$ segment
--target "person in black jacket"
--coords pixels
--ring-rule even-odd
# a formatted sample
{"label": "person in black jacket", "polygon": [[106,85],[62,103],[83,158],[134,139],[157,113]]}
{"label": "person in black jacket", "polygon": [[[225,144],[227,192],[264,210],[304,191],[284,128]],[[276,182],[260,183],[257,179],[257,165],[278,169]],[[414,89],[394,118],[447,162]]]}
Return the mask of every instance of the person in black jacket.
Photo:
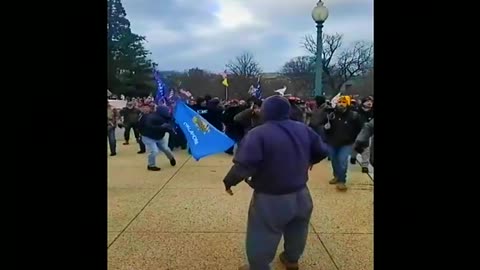
{"label": "person in black jacket", "polygon": [[178,124],[174,123],[173,126],[173,131],[175,131],[171,134],[170,135],[169,143],[168,145],[171,150],[173,150],[178,147],[179,147],[182,149],[186,149],[187,147],[187,141],[185,135]]}
{"label": "person in black jacket", "polygon": [[203,117],[204,117],[205,113],[206,115],[208,111],[206,105],[207,104],[204,98],[202,97],[197,97],[194,105],[190,105],[190,108],[199,114]]}
{"label": "person in black jacket", "polygon": [[325,119],[327,111],[329,107],[326,102],[326,100],[324,96],[316,96],[315,98],[316,108],[311,112],[310,123],[309,121],[309,126],[320,135],[322,139],[326,141],[326,136],[325,134],[323,125],[321,123],[322,119]]}
{"label": "person in black jacket", "polygon": [[[234,121],[235,114],[236,115],[247,108],[244,106],[240,106],[236,100],[234,100],[228,104],[222,115],[222,121],[225,126],[225,134],[237,143],[243,138],[244,134],[244,129],[242,125]],[[226,151],[224,151],[228,154],[233,155],[234,146],[233,146]]]}
{"label": "person in black jacket", "polygon": [[346,181],[349,157],[352,152],[352,146],[357,136],[362,128],[362,121],[357,112],[354,111],[349,108],[350,102],[349,97],[345,96],[339,97],[339,99],[333,112],[326,115],[326,119],[322,120],[326,135],[327,142],[330,146],[330,154],[334,178],[328,183],[332,184],[336,184],[339,190],[346,190]]}
{"label": "person in black jacket", "polygon": [[142,136],[142,140],[146,147],[150,152],[148,159],[148,164],[147,169],[151,171],[158,171],[161,169],[156,166],[156,157],[159,153],[160,150],[165,154],[170,161],[171,166],[176,166],[176,161],[171,151],[168,147],[168,142],[164,139],[166,132],[173,130],[170,123],[171,119],[169,108],[161,105],[157,107],[156,111],[145,116],[141,118],[139,124],[140,128],[140,132]]}
{"label": "person in black jacket", "polygon": [[[139,131],[138,132],[140,133],[140,124],[142,121],[142,119],[152,112],[152,110],[150,106],[146,105],[142,105],[139,109],[140,109],[141,113],[139,117],[137,127]],[[140,151],[136,152],[139,154],[144,154],[146,151],[146,149],[145,145],[142,140],[141,135],[140,136],[140,137],[137,141],[139,145]]]}
{"label": "person in black jacket", "polygon": [[209,100],[206,105],[207,113],[203,115],[202,115],[205,119],[208,122],[217,129],[222,132],[224,131],[222,120],[223,108],[220,107],[220,100],[216,98]]}

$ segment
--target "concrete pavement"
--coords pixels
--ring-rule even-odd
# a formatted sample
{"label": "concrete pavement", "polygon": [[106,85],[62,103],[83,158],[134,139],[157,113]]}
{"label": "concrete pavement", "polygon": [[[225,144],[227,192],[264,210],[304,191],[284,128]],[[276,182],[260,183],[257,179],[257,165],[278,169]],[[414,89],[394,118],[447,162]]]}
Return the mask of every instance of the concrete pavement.
{"label": "concrete pavement", "polygon": [[[137,155],[138,147],[135,143],[125,147],[119,137],[117,156],[108,158],[108,270],[157,270],[166,269],[193,270],[235,270],[242,264],[246,262],[244,249],[247,213],[252,191],[245,183],[233,188],[234,196],[226,195],[221,181],[231,165],[231,156],[221,154],[206,158],[198,162],[189,157],[186,152],[178,150],[174,152],[177,158],[177,167],[171,167],[166,157],[159,155],[156,163],[163,169],[159,172],[146,171],[146,155]],[[309,270],[373,270],[373,182],[366,174],[362,174],[358,165],[350,167],[348,181],[349,191],[339,192],[327,182],[331,179],[331,169],[328,160],[316,165],[310,175],[309,185],[314,202],[314,207],[307,247],[300,264],[300,269]],[[276,257],[272,269],[277,270],[283,269]],[[282,252],[281,243],[276,253]]]}

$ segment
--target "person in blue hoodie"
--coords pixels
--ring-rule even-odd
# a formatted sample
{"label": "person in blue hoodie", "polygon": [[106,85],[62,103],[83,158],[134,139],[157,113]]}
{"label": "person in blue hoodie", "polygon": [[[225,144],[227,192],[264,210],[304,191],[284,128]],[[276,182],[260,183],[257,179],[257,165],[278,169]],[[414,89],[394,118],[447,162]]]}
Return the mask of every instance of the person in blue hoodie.
{"label": "person in blue hoodie", "polygon": [[280,96],[273,96],[268,98],[263,102],[260,113],[264,124],[254,128],[247,133],[233,159],[234,164],[223,180],[227,193],[233,195],[231,188],[246,179],[252,177],[247,183],[254,189],[249,210],[247,227],[246,251],[249,264],[238,268],[244,270],[270,270],[269,264],[273,261],[279,242],[283,235],[285,243],[284,250],[280,255],[280,261],[289,269],[298,269],[298,261],[304,250],[308,234],[308,228],[313,206],[309,190],[307,187],[308,171],[314,165],[328,156],[328,147],[316,132],[303,123],[289,119],[290,107],[288,100]]}
{"label": "person in blue hoodie", "polygon": [[165,154],[170,161],[171,166],[176,166],[176,161],[172,152],[168,146],[168,142],[164,138],[166,133],[172,131],[171,120],[171,115],[167,106],[161,105],[157,107],[155,112],[145,115],[140,119],[139,126],[139,130],[142,136],[142,141],[149,152],[147,169],[151,171],[157,171],[162,170],[156,166],[156,157],[161,150]]}

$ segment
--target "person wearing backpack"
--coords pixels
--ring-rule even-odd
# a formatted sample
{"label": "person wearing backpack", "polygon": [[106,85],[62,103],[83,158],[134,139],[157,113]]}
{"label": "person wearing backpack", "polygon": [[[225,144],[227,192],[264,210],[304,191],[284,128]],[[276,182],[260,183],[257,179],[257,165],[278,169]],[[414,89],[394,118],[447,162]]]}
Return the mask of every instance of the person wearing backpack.
{"label": "person wearing backpack", "polygon": [[346,96],[341,96],[338,100],[334,109],[333,112],[328,113],[324,119],[321,122],[324,126],[325,133],[327,142],[330,147],[330,155],[334,178],[328,182],[331,184],[335,184],[339,190],[345,191],[347,189],[346,184],[346,180],[349,161],[349,157],[352,152],[352,146],[363,125],[363,121],[357,112],[353,111],[350,107],[350,97]]}

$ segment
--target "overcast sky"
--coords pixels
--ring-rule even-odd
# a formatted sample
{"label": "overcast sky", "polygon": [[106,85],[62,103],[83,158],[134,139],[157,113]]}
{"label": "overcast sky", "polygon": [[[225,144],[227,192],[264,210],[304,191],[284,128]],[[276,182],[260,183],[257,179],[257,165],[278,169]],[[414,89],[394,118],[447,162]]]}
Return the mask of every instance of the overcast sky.
{"label": "overcast sky", "polygon": [[[160,70],[175,70],[182,71],[189,68],[197,67],[214,72],[224,71],[226,62],[244,51],[252,52],[259,62],[264,72],[276,72],[290,58],[307,54],[300,45],[303,35],[315,33],[315,24],[311,17],[311,11],[318,1],[312,0],[122,0],[133,32],[146,36],[147,41],[146,46],[152,53],[153,60],[158,63]],[[324,27],[325,33],[343,33],[346,44],[358,40],[373,41],[373,0],[323,0],[330,13]]]}

